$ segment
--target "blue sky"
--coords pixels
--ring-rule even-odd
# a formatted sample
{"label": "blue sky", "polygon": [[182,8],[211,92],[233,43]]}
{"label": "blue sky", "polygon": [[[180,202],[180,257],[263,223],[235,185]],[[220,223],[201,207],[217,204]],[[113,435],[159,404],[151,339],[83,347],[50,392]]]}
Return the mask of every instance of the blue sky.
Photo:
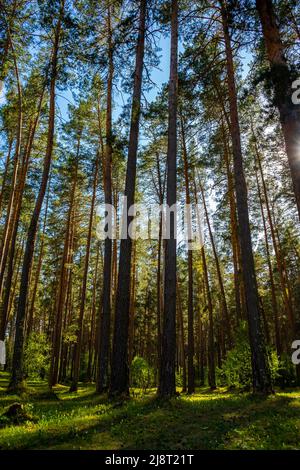
{"label": "blue sky", "polygon": [[[159,54],[160,56],[160,63],[158,67],[151,70],[151,80],[156,84],[147,92],[144,95],[148,102],[154,101],[163,84],[168,82],[169,76],[170,52],[170,37],[165,37],[161,34],[158,41],[158,46],[161,50]],[[71,90],[67,90],[58,94],[57,101],[58,110],[64,120],[68,120],[68,104],[74,102]],[[122,92],[122,95],[114,88],[114,102],[113,119],[116,120],[122,111],[124,103],[127,103],[129,96]],[[180,43],[179,48],[180,53],[184,48]]]}
{"label": "blue sky", "polygon": [[[161,50],[160,53],[160,63],[158,67],[151,70],[151,79],[156,85],[151,88],[152,89],[144,94],[148,102],[154,101],[163,84],[168,82],[169,75],[170,53],[170,36],[165,37],[161,34],[158,41],[158,45]],[[63,119],[68,120],[68,104],[74,102],[71,90],[67,90],[57,95],[57,105]],[[123,104],[127,102],[129,97],[124,92],[122,96],[115,88],[114,93],[114,102],[113,119],[116,120],[122,111]],[[249,64],[252,59],[252,55],[243,49],[240,53],[243,68],[242,73],[242,78],[245,79],[249,69]],[[183,52],[183,47],[182,43],[179,43],[179,52]]]}

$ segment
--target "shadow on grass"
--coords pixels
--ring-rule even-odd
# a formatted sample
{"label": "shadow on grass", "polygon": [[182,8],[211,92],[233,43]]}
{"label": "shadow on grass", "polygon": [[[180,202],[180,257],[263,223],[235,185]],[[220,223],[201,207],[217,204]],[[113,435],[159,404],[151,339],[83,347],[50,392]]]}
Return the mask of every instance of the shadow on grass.
{"label": "shadow on grass", "polygon": [[[192,396],[183,395],[164,403],[156,399],[154,394],[130,400],[119,407],[114,407],[114,402],[108,401],[106,396],[95,395],[93,385],[81,385],[77,393],[69,393],[68,387],[59,386],[54,389],[60,400],[40,400],[46,386],[42,383],[29,383],[29,388],[34,390],[34,394],[26,399],[33,413],[38,419],[38,424],[27,424],[19,427],[11,426],[0,432],[0,448],[39,449],[43,448],[58,449],[146,449],[154,450],[207,449],[266,449],[299,448],[300,436],[300,394],[284,392],[266,399],[245,394],[229,392],[223,389],[212,392],[208,389],[202,389]],[[3,391],[0,395],[0,406],[7,405],[11,397],[3,397]]]}

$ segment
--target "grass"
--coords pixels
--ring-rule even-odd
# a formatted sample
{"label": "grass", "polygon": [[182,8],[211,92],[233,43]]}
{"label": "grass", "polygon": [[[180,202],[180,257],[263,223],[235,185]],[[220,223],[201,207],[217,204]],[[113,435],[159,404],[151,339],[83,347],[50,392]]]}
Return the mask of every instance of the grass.
{"label": "grass", "polygon": [[[0,419],[0,449],[82,449],[87,450],[148,449],[152,450],[217,449],[300,449],[300,389],[278,391],[275,396],[266,398],[254,397],[249,394],[234,393],[223,388],[212,392],[204,388],[198,391],[192,396],[183,395],[163,404],[155,400],[155,390],[130,400],[123,404],[110,402],[103,396],[96,396],[93,385],[81,385],[77,393],[68,393],[68,387],[59,386],[54,389],[58,399],[47,395],[46,383],[29,381],[27,394],[21,398],[26,410],[36,420],[26,422],[20,425],[1,425]],[[20,401],[19,397],[7,394],[8,375],[0,371],[0,416],[13,402]]]}

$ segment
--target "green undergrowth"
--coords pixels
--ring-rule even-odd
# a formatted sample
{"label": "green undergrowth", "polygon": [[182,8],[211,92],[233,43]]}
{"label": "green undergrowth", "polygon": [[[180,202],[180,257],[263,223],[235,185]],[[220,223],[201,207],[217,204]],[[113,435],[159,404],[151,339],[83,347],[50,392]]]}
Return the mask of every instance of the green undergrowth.
{"label": "green undergrowth", "polygon": [[136,389],[132,391],[132,398],[126,402],[110,401],[104,396],[96,396],[94,384],[81,384],[77,393],[69,393],[67,386],[56,386],[53,393],[49,395],[46,382],[36,381],[28,381],[26,393],[20,397],[7,394],[8,375],[0,371],[0,419],[11,405],[17,402],[21,403],[26,414],[33,419],[16,424],[6,421],[0,428],[0,449],[106,449],[139,449],[162,450],[207,449],[300,449],[300,389],[277,391],[276,395],[266,398],[254,397],[250,394],[233,392],[222,388],[212,392],[206,388],[198,389],[193,396],[182,395],[164,403],[156,401],[154,388],[145,394]]}

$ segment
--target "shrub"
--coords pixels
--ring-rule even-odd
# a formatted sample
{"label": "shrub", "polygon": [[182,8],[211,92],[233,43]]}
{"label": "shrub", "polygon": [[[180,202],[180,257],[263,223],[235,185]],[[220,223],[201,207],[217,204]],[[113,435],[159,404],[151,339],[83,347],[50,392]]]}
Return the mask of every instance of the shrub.
{"label": "shrub", "polygon": [[[221,383],[231,387],[247,390],[251,390],[252,380],[251,353],[249,342],[248,332],[246,323],[242,323],[237,332],[235,345],[233,349],[227,353],[226,359],[224,361],[221,369],[217,369],[218,378]],[[267,348],[268,359],[272,381],[273,381],[278,377],[279,361],[276,353],[272,348]]]}
{"label": "shrub", "polygon": [[154,373],[153,368],[149,366],[148,362],[143,358],[137,355],[133,360],[131,366],[131,381],[133,386],[146,390],[148,388],[153,384],[154,380]]}
{"label": "shrub", "polygon": [[176,387],[182,387],[183,385],[183,379],[182,370],[179,371],[181,372],[177,372],[176,370],[176,374],[175,378],[176,382]]}
{"label": "shrub", "polygon": [[28,376],[33,377],[39,377],[43,379],[46,375],[49,369],[50,359],[50,347],[45,334],[31,333],[25,348],[25,370]]}
{"label": "shrub", "polygon": [[295,371],[295,367],[292,362],[289,354],[282,354],[279,363],[278,373],[275,384],[278,385],[283,389],[286,387],[296,386],[297,384],[296,376]]}

